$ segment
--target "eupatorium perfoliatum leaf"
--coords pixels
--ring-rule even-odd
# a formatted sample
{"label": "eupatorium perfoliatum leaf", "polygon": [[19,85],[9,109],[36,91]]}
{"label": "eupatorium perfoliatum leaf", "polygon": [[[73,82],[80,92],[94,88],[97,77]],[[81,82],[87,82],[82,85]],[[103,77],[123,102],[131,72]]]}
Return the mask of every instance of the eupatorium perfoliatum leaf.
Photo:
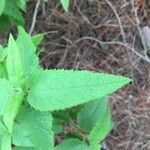
{"label": "eupatorium perfoliatum leaf", "polygon": [[36,109],[43,111],[51,111],[68,108],[74,106],[84,103],[88,101],[98,99],[105,96],[105,95],[110,94],[123,86],[131,81],[129,78],[107,74],[101,73],[95,73],[87,71],[59,70],[47,70],[43,71],[35,72],[33,76],[31,78],[29,87],[30,91],[28,97],[28,101],[32,107],[33,106]]}
{"label": "eupatorium perfoliatum leaf", "polygon": [[8,51],[8,55],[6,61],[6,65],[9,79],[12,84],[17,87],[18,85],[18,87],[22,85],[20,84],[23,84],[24,80],[23,82],[24,78],[24,71],[21,58],[20,52],[17,46],[16,42],[11,34],[10,34],[7,50]]}
{"label": "eupatorium perfoliatum leaf", "polygon": [[54,146],[53,143],[54,145],[53,133],[51,129],[52,129],[52,117],[50,113],[48,112],[43,112],[37,111],[33,109],[28,106],[22,106],[15,120],[16,123],[15,123],[13,127],[12,138],[12,142],[15,146],[22,147],[26,147],[27,149],[27,150],[31,148],[35,149],[44,150],[53,150]]}
{"label": "eupatorium perfoliatum leaf", "polygon": [[18,37],[16,41],[18,49],[20,50],[20,54],[22,62],[22,63],[24,70],[25,78],[28,79],[33,72],[37,69],[39,69],[39,61],[37,56],[36,55],[36,48],[32,41],[32,39],[25,31],[22,27],[18,27]]}

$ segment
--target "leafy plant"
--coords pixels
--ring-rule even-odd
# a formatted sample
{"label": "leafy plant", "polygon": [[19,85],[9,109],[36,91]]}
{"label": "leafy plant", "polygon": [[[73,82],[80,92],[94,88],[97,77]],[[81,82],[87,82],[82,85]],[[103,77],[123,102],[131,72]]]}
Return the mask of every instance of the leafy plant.
{"label": "leafy plant", "polygon": [[20,10],[25,11],[26,11],[26,1],[24,0],[0,0],[0,23],[1,21],[0,27],[0,31],[2,31],[10,25],[24,25],[24,19]]}
{"label": "leafy plant", "polygon": [[60,2],[62,6],[66,13],[67,11],[68,13],[69,5],[70,0],[60,0]]}
{"label": "leafy plant", "polygon": [[[99,150],[99,142],[101,142],[112,128],[112,124],[109,107],[107,106],[108,102],[107,95],[115,91],[131,81],[131,80],[125,77],[112,75],[103,73],[96,73],[87,71],[59,70],[56,69],[52,70],[45,70],[39,65],[39,61],[36,52],[37,49],[35,45],[39,44],[39,36],[32,38],[26,33],[22,27],[18,27],[19,34],[15,41],[14,37],[10,34],[7,47],[0,46],[0,150],[10,150],[13,144],[15,150],[65,150],[78,150],[82,149],[87,150]],[[73,136],[67,135],[62,144],[54,147],[54,134],[52,128],[55,132],[55,134],[62,132],[62,121],[65,123],[66,119],[69,126],[75,130]],[[82,104],[86,105],[77,112],[77,123],[70,119],[70,114],[62,110]],[[59,130],[55,129],[59,126]],[[80,135],[80,130],[82,134]]]}

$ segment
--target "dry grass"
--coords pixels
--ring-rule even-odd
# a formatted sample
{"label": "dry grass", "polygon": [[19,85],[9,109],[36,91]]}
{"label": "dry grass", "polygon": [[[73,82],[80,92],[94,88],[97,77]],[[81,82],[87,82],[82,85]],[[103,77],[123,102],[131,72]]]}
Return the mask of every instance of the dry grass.
{"label": "dry grass", "polygon": [[[150,78],[149,74],[150,72],[150,62],[146,55],[139,31],[140,27],[147,25],[150,26],[150,14],[149,7],[146,0],[134,0],[134,9],[130,0],[76,0],[72,1],[70,11],[69,13],[64,13],[57,1],[50,0],[46,3],[42,2],[38,9],[36,21],[33,33],[48,32],[41,46],[45,47],[44,53],[40,55],[42,65],[47,68],[67,68],[91,70],[99,72],[105,72],[124,75],[133,78],[134,82],[120,91],[110,97],[110,103],[112,110],[113,116],[116,126],[114,130],[106,140],[106,142],[110,150],[150,150],[150,86],[149,82]],[[27,19],[26,22],[28,31],[30,30],[34,9],[37,3],[33,0],[28,1],[28,10],[26,15]],[[122,42],[133,48],[131,49],[118,44],[111,44],[107,43],[101,44],[95,40],[107,42],[108,41],[117,41]],[[96,40],[87,39],[84,37],[91,37]],[[137,9],[137,15],[135,13]]]}

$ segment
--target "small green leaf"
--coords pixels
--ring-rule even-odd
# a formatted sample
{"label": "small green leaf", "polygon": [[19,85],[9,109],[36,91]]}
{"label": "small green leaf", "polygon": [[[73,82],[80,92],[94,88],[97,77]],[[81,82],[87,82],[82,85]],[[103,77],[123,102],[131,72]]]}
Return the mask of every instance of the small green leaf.
{"label": "small green leaf", "polygon": [[113,127],[113,123],[111,119],[110,109],[108,106],[107,109],[105,112],[106,113],[102,115],[99,120],[98,120],[93,128],[90,133],[89,138],[90,143],[91,147],[95,147],[98,144],[103,141]]}
{"label": "small green leaf", "polygon": [[20,52],[12,35],[10,35],[8,45],[8,54],[6,62],[6,65],[8,73],[9,79],[13,85],[17,86],[15,87],[20,86],[23,84],[25,76],[24,78],[24,72],[21,59]]}
{"label": "small green leaf", "polygon": [[78,139],[72,138],[73,139],[64,140],[63,143],[59,144],[61,145],[56,146],[55,150],[90,150],[88,146],[89,145],[84,144],[83,142]]}
{"label": "small green leaf", "polygon": [[[53,150],[54,146],[53,143],[54,143],[52,128],[52,117],[50,113],[48,112],[42,112],[36,111],[28,106],[22,106],[15,120],[17,122],[14,124],[12,137],[13,143],[14,145],[22,147],[34,147],[35,149],[48,150]],[[16,128],[20,127],[19,128],[19,129]],[[20,131],[19,133],[17,132]],[[27,145],[28,144],[30,145]]]}
{"label": "small green leaf", "polygon": [[5,0],[0,0],[0,17],[3,12],[5,5]]}
{"label": "small green leaf", "polygon": [[43,39],[45,34],[39,34],[37,35],[36,35],[32,37],[32,41],[35,46],[38,46],[41,42]]}
{"label": "small green leaf", "polygon": [[22,27],[18,27],[18,33],[19,31],[18,37],[16,42],[19,50],[20,50],[20,52],[22,63],[23,66],[26,79],[28,79],[32,73],[36,71],[38,68],[39,70],[39,62],[38,58],[35,53],[36,53],[36,48],[32,41],[31,37],[28,35]]}
{"label": "small green leaf", "polygon": [[0,79],[0,115],[4,115],[2,114],[4,113],[6,106],[7,103],[10,99],[11,94],[12,96],[13,88],[8,80],[4,79]]}
{"label": "small green leaf", "polygon": [[14,122],[14,120],[19,110],[19,108],[23,100],[24,94],[22,90],[23,89],[16,89],[16,90],[12,96],[11,96],[9,101],[7,103],[3,117],[3,120],[6,127],[7,127],[10,134],[12,133],[12,129]]}
{"label": "small green leaf", "polygon": [[67,11],[68,13],[69,6],[69,2],[71,1],[67,0],[60,0],[62,6],[66,13]]}
{"label": "small green leaf", "polygon": [[88,132],[90,132],[95,125],[98,120],[104,116],[107,110],[108,104],[108,99],[107,97],[103,97],[103,98],[89,102],[78,114],[77,119],[80,126],[82,128]]}
{"label": "small green leaf", "polygon": [[101,73],[95,73],[87,71],[77,71],[69,70],[71,71],[63,70],[45,70],[47,71],[43,71],[35,72],[31,78],[29,86],[30,90],[30,92],[28,96],[28,101],[32,107],[33,106],[36,109],[43,111],[51,111],[68,108],[71,107],[93,100],[98,99],[105,96],[105,95],[110,94],[117,90],[131,81],[131,80],[125,77],[118,76]]}

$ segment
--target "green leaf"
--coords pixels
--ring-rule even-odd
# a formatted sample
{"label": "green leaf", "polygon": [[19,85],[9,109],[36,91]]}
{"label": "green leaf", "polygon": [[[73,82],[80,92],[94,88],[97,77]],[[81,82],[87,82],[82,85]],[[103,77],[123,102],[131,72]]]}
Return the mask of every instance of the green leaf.
{"label": "green leaf", "polygon": [[36,109],[43,111],[51,111],[68,108],[74,106],[84,103],[88,101],[98,99],[105,96],[105,95],[110,94],[120,88],[124,85],[130,82],[131,80],[125,77],[118,76],[101,73],[95,73],[87,71],[77,71],[69,70],[71,71],[59,70],[45,70],[47,71],[39,72],[35,72],[31,79],[29,86],[30,90],[28,97],[28,101],[32,107],[33,106]]}
{"label": "green leaf", "polygon": [[[53,146],[54,141],[53,140],[53,132],[51,131],[52,125],[52,118],[50,113],[46,112],[42,112],[36,111],[27,106],[25,106],[21,108],[15,120],[16,122],[14,125],[12,137],[13,143],[14,145],[22,147],[34,147],[35,149],[48,150],[53,150],[54,147]],[[21,132],[18,132],[19,131]],[[30,145],[27,145],[28,144]]]}
{"label": "green leaf", "polygon": [[103,97],[103,98],[89,102],[78,114],[77,119],[80,126],[82,128],[88,132],[90,132],[95,125],[98,120],[104,116],[107,110],[108,104],[108,99],[107,97]]}
{"label": "green leaf", "polygon": [[36,48],[32,41],[31,37],[28,35],[22,27],[18,27],[18,33],[19,31],[18,37],[16,43],[17,41],[18,50],[19,48],[20,52],[22,63],[23,66],[26,79],[28,79],[32,73],[36,71],[38,68],[39,70],[39,62],[38,58],[35,53],[36,53]]}
{"label": "green leaf", "polygon": [[27,129],[22,127],[20,124],[16,123],[15,123],[13,127],[13,134],[12,132],[13,139],[13,143],[14,145],[23,146],[28,148],[33,146],[33,145],[30,139],[29,134]]}
{"label": "green leaf", "polygon": [[69,112],[67,111],[62,110],[58,111],[54,111],[52,114],[54,119],[55,117],[56,119],[61,121],[62,122],[69,122],[70,120]]}
{"label": "green leaf", "polygon": [[10,35],[8,45],[8,54],[6,62],[6,66],[7,68],[9,79],[14,86],[15,84],[16,88],[17,86],[21,86],[24,82],[24,72],[21,59],[20,52],[12,35]]}
{"label": "green leaf", "polygon": [[60,120],[54,118],[53,121],[53,126],[52,131],[53,129],[54,134],[59,134],[63,131],[63,127]]}
{"label": "green leaf", "polygon": [[11,95],[10,101],[7,102],[9,103],[7,103],[3,117],[3,121],[6,127],[7,127],[10,134],[12,133],[12,129],[14,122],[14,120],[19,110],[19,108],[23,100],[24,94],[22,90],[23,89],[16,89],[16,90],[12,96]]}
{"label": "green leaf", "polygon": [[43,39],[45,34],[39,34],[37,35],[36,35],[32,37],[32,41],[35,46],[38,46],[41,42]]}
{"label": "green leaf", "polygon": [[0,16],[0,32],[4,32],[5,29],[8,29],[6,28],[12,25],[11,22],[11,21],[9,17],[9,16],[3,14],[3,15]]}
{"label": "green leaf", "polygon": [[[89,147],[90,150],[103,150],[101,147],[101,145],[98,143],[97,144],[91,145]],[[105,149],[104,150],[105,150]]]}
{"label": "green leaf", "polygon": [[110,109],[111,108],[107,107],[107,111],[104,112],[106,113],[102,115],[99,120],[98,120],[93,128],[90,133],[89,138],[90,143],[91,147],[95,147],[98,144],[103,141],[113,127],[113,123],[111,119]]}
{"label": "green leaf", "polygon": [[63,143],[59,144],[61,145],[56,146],[55,150],[90,150],[88,146],[79,140],[74,138],[71,139],[65,140],[64,139]]}
{"label": "green leaf", "polygon": [[11,150],[11,135],[7,134],[3,137],[1,147],[1,150]]}
{"label": "green leaf", "polygon": [[68,12],[69,6],[69,2],[71,1],[67,0],[60,0],[60,4],[61,2],[63,9],[66,11],[64,12]]}
{"label": "green leaf", "polygon": [[4,123],[0,122],[0,149],[3,150],[11,150],[11,137],[8,132],[6,128],[3,124]]}
{"label": "green leaf", "polygon": [[26,10],[26,0],[16,0],[17,6],[22,10],[25,12]]}
{"label": "green leaf", "polygon": [[7,78],[7,72],[5,64],[1,63],[0,64],[0,78]]}
{"label": "green leaf", "polygon": [[8,134],[7,129],[0,120],[0,146],[2,141],[2,140],[5,134],[6,136],[7,132]]}
{"label": "green leaf", "polygon": [[6,105],[9,100],[11,95],[12,95],[13,89],[13,88],[8,80],[4,79],[0,79],[0,115],[4,115],[3,114],[5,110]]}
{"label": "green leaf", "polygon": [[20,13],[19,9],[15,3],[14,0],[5,0],[5,3],[4,14],[9,16],[18,21],[19,24],[22,25],[24,24],[24,18],[22,16],[21,11]]}
{"label": "green leaf", "polygon": [[5,6],[5,0],[0,0],[0,16],[2,14]]}

